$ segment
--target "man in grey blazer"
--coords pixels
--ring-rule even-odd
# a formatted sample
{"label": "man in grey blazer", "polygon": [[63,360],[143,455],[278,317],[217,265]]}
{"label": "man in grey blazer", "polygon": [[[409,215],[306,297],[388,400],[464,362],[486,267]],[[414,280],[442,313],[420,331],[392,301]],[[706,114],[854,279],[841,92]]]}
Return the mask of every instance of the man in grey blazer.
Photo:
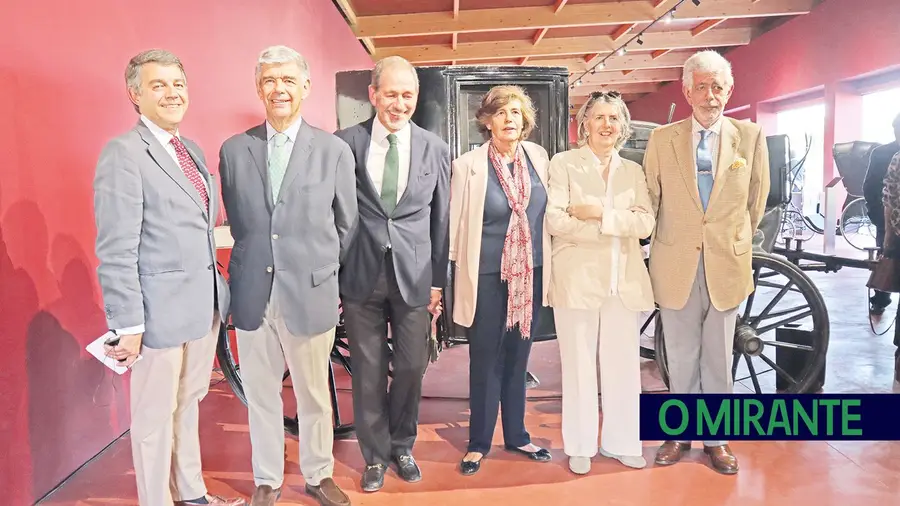
{"label": "man in grey blazer", "polygon": [[[411,453],[416,437],[422,381],[428,359],[429,313],[437,314],[448,271],[449,200],[450,155],[447,143],[411,122],[418,95],[418,80],[415,69],[404,58],[390,57],[377,63],[369,90],[370,100],[377,110],[376,117],[337,133],[351,147],[356,163],[356,180],[360,213],[359,228],[340,274],[343,309],[353,367],[352,386],[355,426],[361,451],[367,464],[360,483],[365,492],[381,489],[386,468],[394,462],[401,478],[411,483],[421,480],[421,472]],[[390,322],[393,350],[391,387],[388,393],[387,316]]]}
{"label": "man in grey blazer", "polygon": [[275,505],[284,479],[284,439],[282,385],[285,361],[288,367],[297,404],[300,449],[299,460],[307,492],[324,505],[350,505],[349,499],[333,481],[333,431],[329,384],[329,362],[339,316],[338,270],[358,218],[352,154],[347,146],[331,134],[314,127],[301,117],[301,105],[310,92],[310,74],[305,58],[289,47],[275,46],[261,51],[256,68],[257,90],[266,110],[266,121],[225,141],[220,152],[223,199],[234,242],[229,268],[232,297],[231,315],[236,331],[242,378],[248,403],[254,479],[257,486],[251,505]]}
{"label": "man in grey blazer", "polygon": [[107,354],[131,367],[131,442],[140,505],[193,504],[244,505],[243,499],[226,499],[208,494],[202,476],[198,428],[199,403],[208,391],[219,327],[229,308],[229,288],[215,267],[214,229],[218,207],[217,188],[198,145],[181,136],[178,129],[189,103],[185,70],[176,56],[164,50],[146,50],[130,60],[126,70],[126,89],[140,118],[131,130],[110,141],[101,152],[94,179],[94,200],[97,231],[96,254],[99,260],[98,275],[109,328],[115,331],[118,344],[106,344]]}

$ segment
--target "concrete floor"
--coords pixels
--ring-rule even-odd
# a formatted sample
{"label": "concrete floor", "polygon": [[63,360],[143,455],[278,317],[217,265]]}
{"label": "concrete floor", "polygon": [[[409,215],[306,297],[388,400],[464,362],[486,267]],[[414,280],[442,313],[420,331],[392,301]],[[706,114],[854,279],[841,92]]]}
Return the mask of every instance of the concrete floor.
{"label": "concrete floor", "polygon": [[[596,457],[590,474],[579,478],[568,471],[560,434],[560,379],[558,350],[555,340],[534,346],[530,368],[541,380],[540,386],[530,391],[526,423],[536,443],[551,449],[554,457],[551,463],[532,463],[502,450],[502,433],[498,424],[494,449],[475,476],[463,477],[456,470],[467,440],[468,413],[467,392],[468,359],[466,346],[447,349],[426,375],[420,422],[420,435],[415,454],[423,470],[424,480],[411,486],[389,471],[383,491],[372,495],[361,493],[358,483],[363,464],[355,439],[335,441],[335,481],[349,493],[354,505],[424,505],[553,504],[632,505],[657,504],[702,506],[739,505],[900,505],[900,442],[732,442],[742,467],[738,476],[721,476],[709,468],[698,446],[682,464],[661,469],[652,465],[657,442],[645,442],[644,454],[650,465],[644,470],[630,470],[608,459]],[[872,333],[867,314],[866,271],[845,269],[836,274],[809,273],[826,300],[832,326],[824,392],[898,392],[900,388],[893,380],[893,327],[881,337]],[[214,373],[214,385],[201,410],[205,477],[211,493],[249,497],[253,490],[246,408],[234,397],[219,373]],[[51,505],[137,504],[129,439],[127,434],[68,481],[43,503]],[[282,504],[317,504],[303,492],[303,480],[299,472],[296,438],[288,438],[287,477]],[[658,391],[664,388],[651,361],[644,364],[644,391]],[[350,415],[349,377],[340,375],[340,403],[346,417]],[[880,332],[893,321],[897,298],[876,327]],[[863,256],[860,252],[843,251],[847,254]],[[285,389],[286,400],[291,396],[290,388]]]}

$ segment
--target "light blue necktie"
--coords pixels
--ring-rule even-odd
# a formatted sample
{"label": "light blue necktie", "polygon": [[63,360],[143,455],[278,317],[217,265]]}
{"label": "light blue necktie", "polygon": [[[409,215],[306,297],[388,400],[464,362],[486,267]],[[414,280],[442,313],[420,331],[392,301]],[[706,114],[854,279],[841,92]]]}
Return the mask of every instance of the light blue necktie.
{"label": "light blue necktie", "polygon": [[713,185],[713,177],[712,154],[708,142],[709,130],[700,130],[701,139],[698,145],[696,156],[698,188],[704,213],[706,211],[710,195]]}
{"label": "light blue necktie", "polygon": [[290,157],[290,148],[288,144],[289,139],[286,134],[279,132],[272,137],[272,147],[268,162],[268,167],[273,201],[277,201],[285,174],[288,161]]}

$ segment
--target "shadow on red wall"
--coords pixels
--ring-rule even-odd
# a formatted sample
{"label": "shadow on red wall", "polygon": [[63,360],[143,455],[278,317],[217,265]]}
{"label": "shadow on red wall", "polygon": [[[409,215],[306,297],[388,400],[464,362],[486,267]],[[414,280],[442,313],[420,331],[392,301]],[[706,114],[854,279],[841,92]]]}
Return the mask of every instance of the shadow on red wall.
{"label": "shadow on red wall", "polygon": [[[0,220],[0,276],[4,281],[0,290],[0,306],[11,315],[1,320],[0,334],[7,336],[6,363],[12,366],[3,369],[2,405],[9,411],[0,414],[0,444],[9,446],[0,450],[7,457],[0,488],[22,498],[21,505],[42,495],[83,462],[83,455],[58,450],[87,444],[94,446],[113,439],[127,426],[127,383],[86,353],[81,344],[92,341],[107,324],[94,289],[94,274],[88,257],[74,237],[62,233],[50,240],[44,216],[34,201],[20,201],[10,205]],[[28,241],[5,244],[3,231],[27,231]],[[50,302],[41,307],[38,294],[45,296]]]}

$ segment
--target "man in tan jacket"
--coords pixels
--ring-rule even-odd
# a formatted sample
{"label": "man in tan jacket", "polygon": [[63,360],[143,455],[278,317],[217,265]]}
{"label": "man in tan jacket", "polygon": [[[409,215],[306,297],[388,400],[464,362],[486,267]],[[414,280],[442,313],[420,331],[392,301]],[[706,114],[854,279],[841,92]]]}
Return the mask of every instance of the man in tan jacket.
{"label": "man in tan jacket", "polygon": [[[759,125],[724,117],[722,113],[734,89],[730,63],[714,51],[703,51],[692,56],[684,65],[683,92],[693,111],[691,118],[652,131],[644,161],[646,175],[657,226],[653,234],[650,256],[650,274],[656,301],[659,305],[665,337],[671,393],[731,393],[733,384],[731,371],[733,343],[738,307],[754,289],[752,277],[752,238],[763,214],[770,184],[766,138]],[[738,472],[738,462],[725,441],[704,441],[704,448],[714,469],[726,475]],[[690,447],[689,441],[666,441],[657,452],[657,465],[675,464]]]}

